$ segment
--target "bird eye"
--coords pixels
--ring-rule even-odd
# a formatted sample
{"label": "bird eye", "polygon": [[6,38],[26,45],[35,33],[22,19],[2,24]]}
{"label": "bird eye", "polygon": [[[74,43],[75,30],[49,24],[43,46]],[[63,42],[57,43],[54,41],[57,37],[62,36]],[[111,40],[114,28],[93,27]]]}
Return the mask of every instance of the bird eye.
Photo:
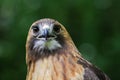
{"label": "bird eye", "polygon": [[60,33],[61,29],[61,26],[59,25],[54,25],[53,27],[53,31],[56,33]]}
{"label": "bird eye", "polygon": [[39,27],[37,26],[33,26],[32,28],[34,33],[37,33],[39,31]]}

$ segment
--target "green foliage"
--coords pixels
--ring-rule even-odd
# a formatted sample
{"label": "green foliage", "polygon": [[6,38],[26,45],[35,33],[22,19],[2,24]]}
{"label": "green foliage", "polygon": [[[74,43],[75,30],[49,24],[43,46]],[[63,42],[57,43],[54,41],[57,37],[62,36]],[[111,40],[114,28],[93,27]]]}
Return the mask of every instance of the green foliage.
{"label": "green foliage", "polygon": [[70,33],[76,45],[84,57],[99,67],[103,70],[110,76],[111,80],[120,80],[119,74],[120,72],[120,62],[119,64],[120,56],[120,9],[119,0],[57,0],[5,0],[0,0],[0,64],[0,70],[1,68],[0,75],[0,80],[25,80],[26,76],[27,68],[26,70],[25,55],[25,43],[26,41],[27,33],[31,24],[35,21],[42,18],[53,18],[57,20],[63,24],[67,29]]}

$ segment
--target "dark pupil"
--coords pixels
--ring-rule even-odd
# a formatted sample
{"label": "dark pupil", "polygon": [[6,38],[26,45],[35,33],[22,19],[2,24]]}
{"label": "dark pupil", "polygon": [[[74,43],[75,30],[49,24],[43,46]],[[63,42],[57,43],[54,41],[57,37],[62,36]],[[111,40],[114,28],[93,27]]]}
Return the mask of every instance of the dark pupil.
{"label": "dark pupil", "polygon": [[34,32],[38,32],[39,30],[38,26],[34,26],[33,29]]}
{"label": "dark pupil", "polygon": [[55,25],[54,28],[53,28],[56,33],[59,33],[60,31],[60,26],[59,25]]}

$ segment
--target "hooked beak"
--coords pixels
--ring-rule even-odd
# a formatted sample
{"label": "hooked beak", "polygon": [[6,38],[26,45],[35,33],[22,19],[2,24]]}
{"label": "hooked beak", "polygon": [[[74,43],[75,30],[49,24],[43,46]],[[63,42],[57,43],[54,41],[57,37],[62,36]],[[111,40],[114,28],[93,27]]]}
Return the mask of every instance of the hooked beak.
{"label": "hooked beak", "polygon": [[41,39],[41,38],[47,40],[54,38],[56,38],[56,36],[50,33],[48,29],[43,29],[41,34],[37,36],[39,37],[36,38]]}
{"label": "hooked beak", "polygon": [[46,40],[47,40],[49,35],[49,32],[46,28],[43,32],[43,35],[42,35],[45,39]]}

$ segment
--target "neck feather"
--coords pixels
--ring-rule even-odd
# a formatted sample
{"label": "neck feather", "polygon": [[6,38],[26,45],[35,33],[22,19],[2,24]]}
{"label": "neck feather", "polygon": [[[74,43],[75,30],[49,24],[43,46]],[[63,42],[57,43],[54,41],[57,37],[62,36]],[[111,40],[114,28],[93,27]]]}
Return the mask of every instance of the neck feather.
{"label": "neck feather", "polygon": [[28,69],[27,80],[72,80],[77,79],[81,80],[83,79],[82,75],[84,75],[83,73],[84,69],[83,71],[82,65],[81,67],[78,63],[77,65],[77,60],[79,60],[75,57],[79,56],[80,57],[76,48],[71,48],[74,46],[69,46],[69,48],[63,48],[65,49],[58,51],[60,52],[56,52],[54,55],[50,55],[46,57],[39,59],[35,61],[34,60],[29,63],[28,65]]}

